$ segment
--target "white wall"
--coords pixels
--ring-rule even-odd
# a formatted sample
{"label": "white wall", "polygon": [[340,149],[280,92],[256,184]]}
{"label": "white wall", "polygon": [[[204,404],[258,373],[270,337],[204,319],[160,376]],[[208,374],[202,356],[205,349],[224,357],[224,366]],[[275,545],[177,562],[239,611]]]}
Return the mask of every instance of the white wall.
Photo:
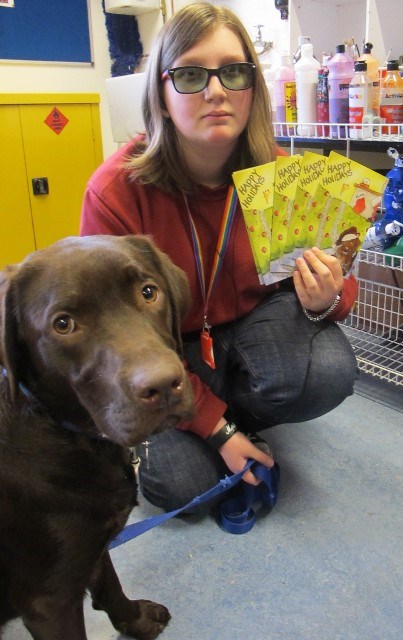
{"label": "white wall", "polygon": [[[105,24],[105,17],[102,10],[101,0],[89,0],[94,64],[90,66],[7,62],[0,62],[0,92],[5,93],[98,93],[101,97],[100,109],[103,139],[104,157],[108,157],[118,146],[113,140],[105,91],[105,79],[110,77],[110,66],[109,47]],[[253,27],[257,24],[263,24],[262,34],[265,40],[274,41],[277,49],[287,47],[288,37],[288,22],[281,24],[280,14],[274,7],[274,0],[254,0],[253,11],[250,10],[250,3],[243,0],[223,1],[244,20],[252,39],[256,38],[256,31]],[[137,16],[139,29],[145,55],[149,53],[153,40],[164,22],[160,11]],[[167,14],[169,15],[187,2],[182,0],[167,0]],[[274,54],[270,54],[261,61],[270,64]]]}
{"label": "white wall", "polygon": [[362,52],[361,43],[365,37],[366,17],[366,0],[291,0],[290,4],[291,26],[290,41],[292,50],[296,49],[299,35],[305,35],[310,37],[314,48],[314,54],[321,62],[324,51],[328,55],[335,52],[336,45],[341,44],[352,36]]}
{"label": "white wall", "polygon": [[252,41],[256,40],[257,32],[256,25],[263,25],[261,30],[262,34],[262,39],[267,42],[273,42],[273,49],[259,58],[263,65],[276,65],[279,61],[279,51],[284,50],[289,51],[289,21],[281,21],[280,13],[275,7],[274,0],[245,0],[212,0],[215,5],[226,6],[233,11],[239,16],[251,37]]}
{"label": "white wall", "polygon": [[[212,0],[217,4],[226,5],[240,16],[253,41],[257,34],[255,26],[261,23],[263,40],[274,42],[274,49],[260,59],[263,64],[277,66],[279,50],[290,50],[292,54],[296,48],[298,35],[310,35],[318,56],[322,50],[329,51],[345,38],[353,36],[358,40],[364,37],[365,21],[362,8],[368,1],[372,15],[376,20],[374,30],[369,35],[380,44],[381,35],[376,30],[378,15],[374,15],[386,1],[390,14],[382,15],[382,22],[388,18],[388,40],[391,41],[390,31],[393,25],[396,33],[396,7],[403,0],[290,0],[290,21],[282,21],[273,0]],[[101,121],[103,137],[104,157],[109,156],[118,146],[113,140],[105,91],[105,79],[110,77],[110,67],[109,48],[101,0],[89,0],[94,62],[92,66],[0,62],[0,89],[2,93],[99,93],[101,97]],[[144,54],[149,53],[153,40],[164,22],[160,11],[137,16]],[[187,4],[186,0],[167,0],[167,16]],[[403,53],[403,47],[394,42],[393,56]],[[398,43],[402,42],[400,27],[398,33]]]}
{"label": "white wall", "polygon": [[383,64],[389,52],[390,47],[392,49],[389,55],[389,59],[398,59],[403,53],[403,32],[402,28],[403,6],[402,0],[367,0],[368,9],[367,7],[368,15],[366,40],[373,43],[374,47],[373,52],[374,56]]}

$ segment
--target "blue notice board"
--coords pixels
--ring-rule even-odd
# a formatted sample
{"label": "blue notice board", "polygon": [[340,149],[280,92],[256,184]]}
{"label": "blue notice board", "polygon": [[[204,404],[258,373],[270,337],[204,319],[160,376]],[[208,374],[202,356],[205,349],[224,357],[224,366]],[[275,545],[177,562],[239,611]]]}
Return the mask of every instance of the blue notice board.
{"label": "blue notice board", "polygon": [[92,58],[89,19],[88,0],[14,0],[14,7],[0,7],[0,59],[11,60],[74,63],[92,63]]}

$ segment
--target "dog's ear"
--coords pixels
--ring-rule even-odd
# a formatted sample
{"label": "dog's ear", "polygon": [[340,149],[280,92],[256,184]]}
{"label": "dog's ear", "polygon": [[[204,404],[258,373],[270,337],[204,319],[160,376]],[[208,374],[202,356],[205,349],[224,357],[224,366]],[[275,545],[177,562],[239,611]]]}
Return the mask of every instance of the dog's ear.
{"label": "dog's ear", "polygon": [[13,265],[5,268],[0,274],[0,365],[6,370],[11,400],[15,400],[18,391],[17,368],[17,326],[13,281],[18,269],[17,265]]}
{"label": "dog's ear", "polygon": [[189,309],[190,305],[190,290],[187,277],[183,270],[176,266],[167,254],[158,249],[150,237],[145,235],[139,236],[130,235],[122,237],[127,243],[146,254],[153,263],[155,267],[163,276],[168,286],[169,294],[173,317],[173,334],[178,346],[181,351],[182,342],[180,329],[181,321],[185,316]]}

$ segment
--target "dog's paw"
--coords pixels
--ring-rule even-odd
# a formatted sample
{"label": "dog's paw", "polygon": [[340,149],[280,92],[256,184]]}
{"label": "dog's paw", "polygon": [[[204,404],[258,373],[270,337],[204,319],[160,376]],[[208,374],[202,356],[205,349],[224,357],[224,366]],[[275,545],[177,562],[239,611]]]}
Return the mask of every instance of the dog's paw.
{"label": "dog's paw", "polygon": [[169,611],[165,606],[148,600],[135,600],[130,602],[132,613],[132,617],[115,625],[120,632],[138,640],[154,640],[163,630],[171,618]]}

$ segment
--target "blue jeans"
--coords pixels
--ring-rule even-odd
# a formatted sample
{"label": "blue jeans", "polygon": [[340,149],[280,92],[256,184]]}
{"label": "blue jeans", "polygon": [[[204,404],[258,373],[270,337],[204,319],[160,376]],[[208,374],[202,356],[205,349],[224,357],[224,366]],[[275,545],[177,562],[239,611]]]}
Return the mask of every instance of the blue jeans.
{"label": "blue jeans", "polygon": [[[322,415],[333,409],[352,393],[357,373],[357,364],[351,345],[336,323],[325,320],[315,323],[306,318],[294,292],[282,289],[268,295],[262,304],[247,316],[212,329],[216,370],[212,369],[201,360],[199,335],[184,335],[184,354],[190,367],[229,407],[224,417],[235,422],[244,433],[254,433],[278,424],[302,422]],[[193,498],[213,486],[228,470],[220,455],[210,449],[203,439],[193,433],[172,429],[149,438],[148,456],[143,445],[138,448],[140,459],[139,475],[141,492],[151,503],[166,510],[171,510],[188,503]]]}

